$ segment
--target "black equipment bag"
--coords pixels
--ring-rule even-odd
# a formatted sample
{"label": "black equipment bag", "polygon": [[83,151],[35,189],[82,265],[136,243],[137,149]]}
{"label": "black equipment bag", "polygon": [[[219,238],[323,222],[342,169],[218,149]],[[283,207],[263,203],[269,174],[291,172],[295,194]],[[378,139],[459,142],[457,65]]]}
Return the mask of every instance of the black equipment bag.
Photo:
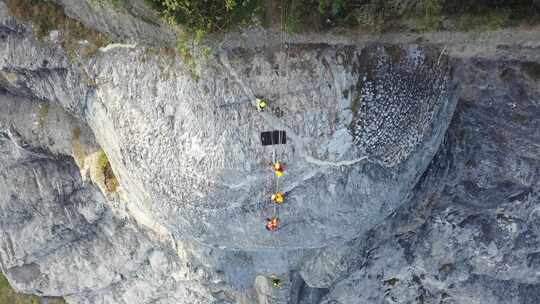
{"label": "black equipment bag", "polygon": [[261,135],[261,141],[263,146],[274,145],[282,144],[286,144],[286,132],[281,130],[273,130],[275,131],[270,131],[262,132]]}

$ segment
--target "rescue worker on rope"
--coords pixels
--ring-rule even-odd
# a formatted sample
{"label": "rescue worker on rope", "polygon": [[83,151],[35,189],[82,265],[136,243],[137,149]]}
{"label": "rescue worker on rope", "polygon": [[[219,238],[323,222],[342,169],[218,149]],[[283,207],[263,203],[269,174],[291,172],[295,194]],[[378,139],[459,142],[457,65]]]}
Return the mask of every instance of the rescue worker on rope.
{"label": "rescue worker on rope", "polygon": [[279,223],[279,218],[275,217],[271,217],[273,218],[267,218],[266,227],[267,230],[271,231],[275,231],[278,229]]}
{"label": "rescue worker on rope", "polygon": [[282,204],[283,203],[285,198],[285,194],[282,192],[277,192],[273,194],[272,193],[271,199],[274,203],[278,204]]}
{"label": "rescue worker on rope", "polygon": [[270,164],[273,170],[277,177],[280,177],[284,175],[285,168],[283,164],[278,161],[272,164],[271,162]]}
{"label": "rescue worker on rope", "polygon": [[268,105],[267,101],[263,99],[260,98],[256,98],[256,105],[259,112],[263,111]]}

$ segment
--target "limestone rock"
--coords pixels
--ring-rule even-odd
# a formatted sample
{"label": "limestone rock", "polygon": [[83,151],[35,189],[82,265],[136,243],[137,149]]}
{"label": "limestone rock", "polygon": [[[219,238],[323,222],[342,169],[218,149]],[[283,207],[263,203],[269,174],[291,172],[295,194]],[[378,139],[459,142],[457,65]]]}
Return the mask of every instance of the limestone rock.
{"label": "limestone rock", "polygon": [[[131,4],[134,14],[113,19],[121,13],[108,4],[61,0],[67,15],[129,44],[110,44],[89,58],[68,56],[56,39],[37,41],[29,25],[16,20],[0,1],[0,268],[17,290],[42,296],[62,296],[70,303],[515,303],[535,303],[539,300],[537,267],[538,237],[536,213],[540,184],[539,70],[538,42],[526,34],[513,38],[503,33],[486,42],[470,42],[461,37],[442,43],[402,37],[348,41],[298,36],[284,49],[271,33],[263,40],[260,29],[215,39],[211,55],[194,69],[183,58],[152,48],[174,35],[158,25],[140,20],[152,16],[138,0]],[[275,212],[269,198],[275,187],[268,163],[276,158],[287,164],[287,173],[279,182],[279,190],[286,192],[286,202],[277,208],[283,226],[273,234],[264,229],[264,221]],[[259,132],[276,129],[287,130],[287,146],[261,147]],[[269,100],[269,110],[258,113],[253,104],[256,96]],[[111,187],[105,180],[113,173],[119,187]],[[281,279],[280,287],[272,286],[272,275]],[[101,148],[106,161],[97,161]]]}

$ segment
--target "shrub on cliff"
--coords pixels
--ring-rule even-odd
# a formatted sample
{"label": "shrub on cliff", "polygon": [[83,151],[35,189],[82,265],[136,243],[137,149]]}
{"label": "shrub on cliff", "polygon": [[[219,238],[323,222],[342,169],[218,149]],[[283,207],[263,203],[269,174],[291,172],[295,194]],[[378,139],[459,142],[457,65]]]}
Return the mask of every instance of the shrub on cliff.
{"label": "shrub on cliff", "polygon": [[262,0],[166,0],[145,0],[149,5],[160,12],[160,13],[170,24],[181,24],[189,30],[193,32],[198,31],[211,32],[229,29],[236,25],[244,25],[251,24],[262,12]]}

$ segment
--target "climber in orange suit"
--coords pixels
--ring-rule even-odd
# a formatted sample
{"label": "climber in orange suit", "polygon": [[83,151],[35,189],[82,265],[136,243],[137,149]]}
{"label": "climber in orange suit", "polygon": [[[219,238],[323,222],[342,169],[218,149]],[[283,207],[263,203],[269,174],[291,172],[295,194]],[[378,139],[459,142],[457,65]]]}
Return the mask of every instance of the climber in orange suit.
{"label": "climber in orange suit", "polygon": [[267,218],[266,227],[267,230],[271,231],[275,231],[278,229],[279,223],[279,218],[275,217],[271,217],[273,218]]}
{"label": "climber in orange suit", "polygon": [[278,161],[274,163],[271,163],[272,170],[273,170],[277,177],[279,177],[283,176],[285,169],[284,165]]}

